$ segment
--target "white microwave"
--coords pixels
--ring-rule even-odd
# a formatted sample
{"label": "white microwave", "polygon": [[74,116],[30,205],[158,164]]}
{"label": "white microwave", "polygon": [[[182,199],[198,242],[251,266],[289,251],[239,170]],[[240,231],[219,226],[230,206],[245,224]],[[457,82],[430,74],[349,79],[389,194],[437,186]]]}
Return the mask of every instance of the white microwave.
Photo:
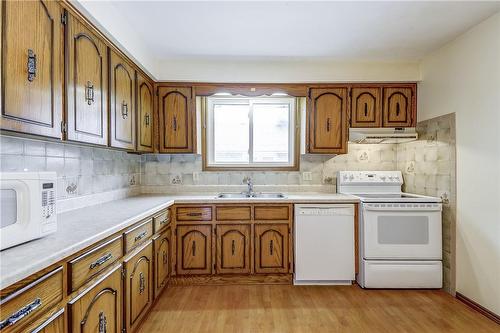
{"label": "white microwave", "polygon": [[53,233],[57,230],[56,191],[56,172],[14,172],[12,173],[0,173],[0,250],[2,250]]}

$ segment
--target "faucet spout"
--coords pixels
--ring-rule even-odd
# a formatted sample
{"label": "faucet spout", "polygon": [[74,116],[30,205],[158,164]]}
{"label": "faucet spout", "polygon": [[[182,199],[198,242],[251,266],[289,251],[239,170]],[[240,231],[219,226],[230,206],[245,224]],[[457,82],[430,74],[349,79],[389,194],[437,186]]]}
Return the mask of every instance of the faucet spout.
{"label": "faucet spout", "polygon": [[248,188],[247,191],[248,196],[254,196],[253,182],[251,177],[248,176],[243,179],[243,182],[246,182]]}

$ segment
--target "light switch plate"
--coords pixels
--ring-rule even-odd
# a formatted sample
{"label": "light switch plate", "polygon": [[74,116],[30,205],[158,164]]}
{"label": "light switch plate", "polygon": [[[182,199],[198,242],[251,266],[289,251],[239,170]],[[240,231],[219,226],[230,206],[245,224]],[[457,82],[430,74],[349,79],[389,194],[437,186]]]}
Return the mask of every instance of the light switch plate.
{"label": "light switch plate", "polygon": [[303,172],[302,175],[303,180],[306,181],[312,181],[312,172]]}

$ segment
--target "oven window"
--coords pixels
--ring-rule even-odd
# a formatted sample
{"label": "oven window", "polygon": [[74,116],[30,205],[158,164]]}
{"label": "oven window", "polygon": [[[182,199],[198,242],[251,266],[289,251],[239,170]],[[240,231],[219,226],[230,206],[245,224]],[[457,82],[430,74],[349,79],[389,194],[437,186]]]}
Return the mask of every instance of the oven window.
{"label": "oven window", "polygon": [[0,192],[0,212],[1,210],[0,229],[5,227],[16,223],[17,219],[17,195],[15,190],[9,189],[2,189]]}
{"label": "oven window", "polygon": [[415,244],[429,244],[429,220],[427,216],[378,216],[378,244],[401,244],[403,245],[408,244],[410,245]]}

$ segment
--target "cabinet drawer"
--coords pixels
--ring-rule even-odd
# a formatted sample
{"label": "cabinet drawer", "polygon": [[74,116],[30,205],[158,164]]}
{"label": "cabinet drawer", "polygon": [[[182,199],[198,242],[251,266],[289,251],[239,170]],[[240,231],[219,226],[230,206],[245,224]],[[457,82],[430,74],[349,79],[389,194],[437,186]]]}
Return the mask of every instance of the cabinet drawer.
{"label": "cabinet drawer", "polygon": [[41,277],[30,284],[3,299],[0,304],[1,309],[0,328],[3,332],[18,332],[22,326],[32,321],[49,309],[53,307],[63,299],[63,268],[59,267],[53,271]]}
{"label": "cabinet drawer", "polygon": [[251,206],[217,206],[216,209],[216,220],[223,221],[234,221],[251,220]]}
{"label": "cabinet drawer", "polygon": [[155,233],[159,231],[170,223],[170,209],[167,209],[154,216],[153,219],[154,229]]}
{"label": "cabinet drawer", "polygon": [[212,221],[212,207],[204,207],[177,207],[176,212],[176,221]]}
{"label": "cabinet drawer", "polygon": [[254,206],[254,220],[264,220],[266,221],[271,220],[289,220],[290,216],[290,211],[289,206],[285,205],[281,206]]}
{"label": "cabinet drawer", "polygon": [[141,244],[149,238],[153,233],[153,219],[148,219],[148,220],[138,225],[131,228],[124,233],[125,237],[125,251],[126,253],[135,247]]}
{"label": "cabinet drawer", "polygon": [[121,236],[119,236],[97,247],[92,249],[69,262],[70,291],[72,292],[76,290],[97,274],[102,271],[113,263],[123,255],[123,240]]}

